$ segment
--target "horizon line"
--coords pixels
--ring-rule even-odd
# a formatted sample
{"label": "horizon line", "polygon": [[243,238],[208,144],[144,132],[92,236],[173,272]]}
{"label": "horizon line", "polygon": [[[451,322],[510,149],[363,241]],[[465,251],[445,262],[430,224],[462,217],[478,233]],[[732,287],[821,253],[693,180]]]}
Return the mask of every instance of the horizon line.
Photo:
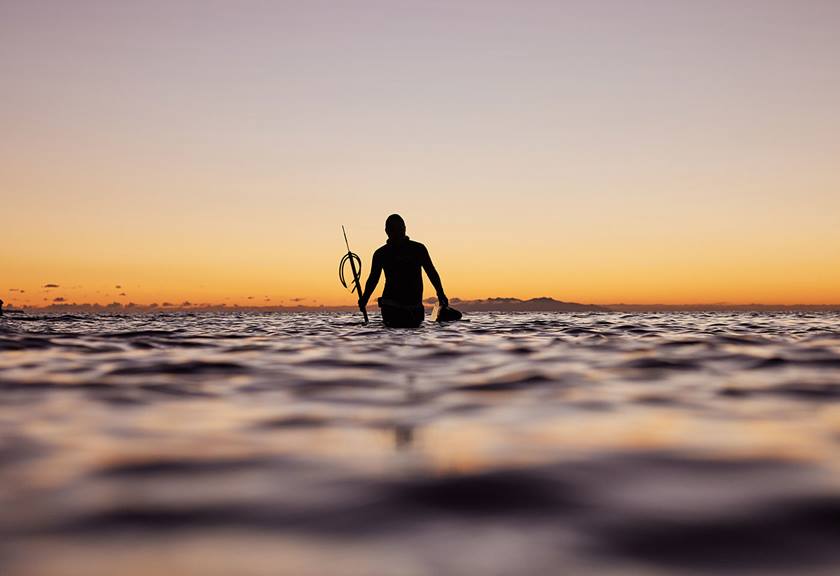
{"label": "horizon line", "polygon": [[[840,302],[832,303],[791,303],[733,302],[721,301],[711,302],[649,303],[617,302],[605,304],[584,303],[562,300],[544,296],[526,299],[515,297],[493,297],[470,299],[451,298],[449,302],[455,306],[519,306],[526,305],[561,306],[608,310],[613,309],[719,309],[726,308],[741,309],[745,308],[768,309],[840,309]],[[61,311],[80,309],[135,311],[187,311],[234,310],[293,311],[353,311],[359,309],[353,304],[265,304],[192,303],[187,301],[177,304],[167,302],[146,304],[114,302],[108,304],[85,302],[54,302],[44,305],[25,304],[17,306],[10,302],[4,304],[4,311],[22,310]],[[436,302],[436,298],[428,298],[423,301],[424,307],[431,308]],[[375,304],[368,308],[376,309]]]}

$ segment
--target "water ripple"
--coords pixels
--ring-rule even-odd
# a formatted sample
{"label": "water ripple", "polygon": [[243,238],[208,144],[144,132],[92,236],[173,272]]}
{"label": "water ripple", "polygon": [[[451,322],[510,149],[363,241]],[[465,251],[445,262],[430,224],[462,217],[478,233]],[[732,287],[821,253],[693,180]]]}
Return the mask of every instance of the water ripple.
{"label": "water ripple", "polygon": [[[556,573],[557,565],[574,574],[665,573],[833,573],[840,569],[840,451],[840,313],[700,313],[470,314],[467,322],[402,331],[361,325],[354,314],[166,313],[154,315],[67,315],[0,319],[0,560],[1,574],[63,576],[84,565],[86,574],[207,573],[277,574],[415,574]],[[342,560],[353,549],[354,564]]]}

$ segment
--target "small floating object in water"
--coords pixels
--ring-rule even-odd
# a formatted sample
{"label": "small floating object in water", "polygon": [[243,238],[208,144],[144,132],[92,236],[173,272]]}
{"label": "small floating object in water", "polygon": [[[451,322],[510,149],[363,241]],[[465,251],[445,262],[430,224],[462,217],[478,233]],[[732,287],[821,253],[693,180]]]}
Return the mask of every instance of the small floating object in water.
{"label": "small floating object in water", "polygon": [[462,313],[450,307],[441,307],[437,302],[433,308],[431,315],[431,321],[444,322],[457,321],[462,319]]}

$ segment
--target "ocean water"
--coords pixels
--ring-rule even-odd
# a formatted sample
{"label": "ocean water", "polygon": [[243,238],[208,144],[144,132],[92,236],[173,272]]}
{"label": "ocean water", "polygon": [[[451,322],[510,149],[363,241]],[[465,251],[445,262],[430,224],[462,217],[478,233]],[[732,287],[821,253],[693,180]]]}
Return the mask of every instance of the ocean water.
{"label": "ocean water", "polygon": [[832,313],[470,314],[467,322],[402,331],[360,325],[356,314],[223,314],[0,318],[0,574],[7,576],[261,575],[618,574],[838,574],[840,568],[840,315]]}

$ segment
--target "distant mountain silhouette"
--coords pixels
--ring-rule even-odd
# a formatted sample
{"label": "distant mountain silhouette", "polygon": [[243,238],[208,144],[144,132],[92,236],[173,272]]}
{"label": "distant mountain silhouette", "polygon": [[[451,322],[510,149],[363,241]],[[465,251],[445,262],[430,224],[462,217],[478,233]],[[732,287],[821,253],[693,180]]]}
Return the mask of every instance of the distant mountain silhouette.
{"label": "distant mountain silhouette", "polygon": [[470,300],[462,300],[454,299],[450,301],[452,306],[464,312],[473,311],[514,311],[533,312],[537,311],[556,312],[581,312],[608,311],[607,308],[596,305],[559,301],[549,297],[541,297],[525,300],[509,297],[499,297],[486,299]]}

